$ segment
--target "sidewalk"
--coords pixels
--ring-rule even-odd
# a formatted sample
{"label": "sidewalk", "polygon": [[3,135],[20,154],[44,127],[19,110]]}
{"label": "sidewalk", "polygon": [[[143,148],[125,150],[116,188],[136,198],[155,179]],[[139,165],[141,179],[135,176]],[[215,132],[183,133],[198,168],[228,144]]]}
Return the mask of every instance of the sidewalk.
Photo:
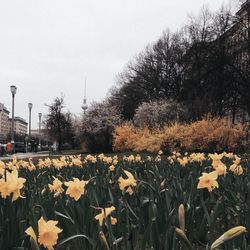
{"label": "sidewalk", "polygon": [[10,160],[14,157],[12,156],[16,156],[18,160],[29,158],[38,157],[42,157],[49,156],[49,154],[46,150],[45,152],[40,152],[36,153],[32,152],[26,153],[19,153],[11,155],[3,156],[5,157],[0,157],[0,160]]}

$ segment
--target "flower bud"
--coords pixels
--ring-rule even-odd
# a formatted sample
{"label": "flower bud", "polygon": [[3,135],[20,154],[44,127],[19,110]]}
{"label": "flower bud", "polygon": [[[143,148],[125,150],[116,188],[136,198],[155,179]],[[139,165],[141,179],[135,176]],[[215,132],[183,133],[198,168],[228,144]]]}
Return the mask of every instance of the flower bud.
{"label": "flower bud", "polygon": [[178,211],[178,215],[180,228],[181,229],[184,231],[185,231],[185,211],[184,206],[182,203],[179,207]]}
{"label": "flower bud", "polygon": [[236,227],[235,227],[227,231],[222,235],[212,244],[211,249],[212,250],[216,248],[220,245],[227,241],[236,237],[245,232],[246,232],[246,228],[242,226],[238,226]]}

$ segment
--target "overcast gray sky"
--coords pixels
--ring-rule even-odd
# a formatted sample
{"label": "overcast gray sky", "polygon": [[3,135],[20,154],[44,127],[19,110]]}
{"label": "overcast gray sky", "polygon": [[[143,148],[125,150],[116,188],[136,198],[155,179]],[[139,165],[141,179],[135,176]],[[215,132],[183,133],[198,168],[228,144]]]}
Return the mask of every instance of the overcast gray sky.
{"label": "overcast gray sky", "polygon": [[32,127],[37,127],[38,119],[38,112],[47,113],[47,108],[44,104],[50,104],[56,96],[64,92],[67,109],[77,114],[81,113],[81,106],[83,97],[84,79],[87,75],[87,96],[88,102],[100,100],[106,96],[107,92],[114,83],[115,76],[123,69],[128,61],[149,43],[158,39],[164,29],[169,28],[172,32],[181,27],[185,22],[189,13],[197,14],[204,4],[208,5],[212,10],[217,10],[223,3],[228,4],[230,0],[105,0],[0,0],[0,102],[4,103],[7,108],[11,111],[11,100],[10,85],[14,83],[17,87],[15,115],[28,120],[28,102],[33,102],[32,117]]}

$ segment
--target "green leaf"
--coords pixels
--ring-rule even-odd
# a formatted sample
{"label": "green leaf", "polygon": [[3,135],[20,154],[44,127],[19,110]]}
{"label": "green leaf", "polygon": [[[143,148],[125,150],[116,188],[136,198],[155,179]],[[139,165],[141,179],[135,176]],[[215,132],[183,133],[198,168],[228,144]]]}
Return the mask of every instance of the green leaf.
{"label": "green leaf", "polygon": [[59,216],[67,219],[71,221],[73,225],[74,224],[75,224],[74,220],[70,217],[63,214],[57,211],[54,212],[54,213]]}
{"label": "green leaf", "polygon": [[94,244],[92,240],[88,237],[85,235],[81,234],[77,234],[77,235],[72,236],[65,239],[58,243],[57,246],[58,247],[64,244],[65,244],[65,243],[77,238],[84,238],[88,240],[90,244],[92,244],[94,247]]}

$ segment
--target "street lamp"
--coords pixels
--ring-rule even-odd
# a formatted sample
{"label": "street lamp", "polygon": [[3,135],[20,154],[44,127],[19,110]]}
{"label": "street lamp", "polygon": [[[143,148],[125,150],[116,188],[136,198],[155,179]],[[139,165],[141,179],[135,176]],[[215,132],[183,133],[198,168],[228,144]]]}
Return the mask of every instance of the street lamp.
{"label": "street lamp", "polygon": [[40,113],[38,114],[39,118],[39,149],[41,149],[41,123],[42,113]]}
{"label": "street lamp", "polygon": [[12,95],[12,113],[11,128],[11,137],[12,151],[15,152],[14,145],[14,101],[15,95],[17,91],[17,87],[13,85],[11,85],[10,88]]}
{"label": "street lamp", "polygon": [[33,106],[33,104],[32,103],[28,103],[29,113],[29,140],[31,136],[31,110]]}

